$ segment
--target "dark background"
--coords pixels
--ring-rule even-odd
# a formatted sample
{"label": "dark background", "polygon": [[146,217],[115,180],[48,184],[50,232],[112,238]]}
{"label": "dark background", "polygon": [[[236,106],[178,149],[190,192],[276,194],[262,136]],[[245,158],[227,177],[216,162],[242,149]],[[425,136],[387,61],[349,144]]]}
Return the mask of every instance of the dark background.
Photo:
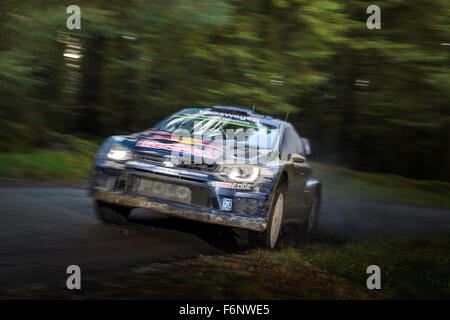
{"label": "dark background", "polygon": [[[255,105],[256,111],[285,118],[286,112],[303,135],[311,139],[315,160],[347,166],[358,170],[393,173],[416,178],[442,180],[450,180],[449,158],[450,118],[449,112],[450,78],[449,64],[450,54],[450,2],[440,0],[342,1],[258,0],[194,1],[182,0],[78,1],[74,3],[38,0],[22,2],[3,0],[0,4],[0,145],[2,152],[27,151],[39,148],[55,135],[67,133],[98,141],[112,134],[140,131],[173,112],[185,107],[206,107],[217,104],[229,104],[251,108]],[[81,30],[67,30],[66,7],[76,3],[81,9]],[[366,8],[373,3],[381,7],[381,30],[368,30]]]}

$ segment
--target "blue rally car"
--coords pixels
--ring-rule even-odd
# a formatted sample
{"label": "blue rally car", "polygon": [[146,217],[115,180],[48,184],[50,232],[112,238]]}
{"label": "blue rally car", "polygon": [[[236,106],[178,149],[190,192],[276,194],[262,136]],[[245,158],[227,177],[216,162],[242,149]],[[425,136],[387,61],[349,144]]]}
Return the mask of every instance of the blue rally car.
{"label": "blue rally car", "polygon": [[113,136],[107,139],[100,148],[94,162],[95,170],[89,183],[89,193],[96,201],[96,211],[100,220],[111,223],[122,224],[127,222],[127,217],[133,208],[146,208],[153,211],[183,218],[249,230],[249,239],[257,245],[272,249],[278,246],[283,223],[293,222],[300,224],[302,233],[308,233],[314,229],[319,211],[321,196],[321,182],[314,177],[306,158],[310,153],[309,140],[300,137],[295,128],[289,123],[242,108],[225,106],[216,106],[202,109],[192,108],[184,109],[168,117],[146,131],[125,136]]}

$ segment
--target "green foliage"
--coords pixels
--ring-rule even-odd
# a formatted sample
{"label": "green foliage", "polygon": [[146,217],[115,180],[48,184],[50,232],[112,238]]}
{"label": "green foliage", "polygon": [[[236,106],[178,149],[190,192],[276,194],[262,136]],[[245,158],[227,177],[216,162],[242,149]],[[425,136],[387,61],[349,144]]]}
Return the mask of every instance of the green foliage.
{"label": "green foliage", "polygon": [[[4,151],[20,151],[39,144],[48,131],[102,136],[145,129],[169,114],[186,106],[205,107],[217,104],[231,104],[250,108],[255,105],[257,111],[282,117],[290,111],[290,119],[311,139],[318,159],[348,165],[358,170],[391,172],[417,178],[450,179],[449,161],[450,117],[448,109],[450,76],[448,46],[439,45],[450,38],[450,7],[447,1],[421,1],[411,4],[405,0],[376,2],[382,9],[382,30],[368,30],[365,26],[367,1],[354,0],[343,3],[330,0],[227,0],[111,1],[107,2],[79,0],[82,15],[81,30],[68,31],[66,27],[66,7],[54,0],[39,0],[21,3],[5,0],[0,5],[0,127],[0,145]],[[357,84],[357,80],[364,80],[368,85]],[[79,58],[70,58],[74,51]]]}
{"label": "green foliage", "polygon": [[0,155],[0,176],[3,178],[25,180],[62,181],[86,181],[92,169],[91,163],[93,158],[83,154],[72,153],[65,151],[50,151],[40,150],[30,154],[24,153],[5,153]]}
{"label": "green foliage", "polygon": [[[54,181],[58,180],[71,181],[86,181],[92,170],[92,163],[94,156],[99,144],[71,136],[64,136],[51,133],[46,136],[47,150],[39,149],[26,153],[22,152],[0,153],[0,177],[10,179]],[[53,151],[48,149],[54,149]]]}

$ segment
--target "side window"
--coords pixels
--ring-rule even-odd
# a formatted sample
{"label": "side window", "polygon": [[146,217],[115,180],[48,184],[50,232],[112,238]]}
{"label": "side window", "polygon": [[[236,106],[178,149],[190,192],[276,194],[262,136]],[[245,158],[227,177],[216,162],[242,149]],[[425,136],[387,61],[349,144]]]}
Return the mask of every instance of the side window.
{"label": "side window", "polygon": [[305,156],[305,151],[302,140],[299,135],[296,129],[294,133],[295,134],[297,147],[296,150],[297,150],[296,153],[300,155]]}
{"label": "side window", "polygon": [[288,127],[287,127],[284,132],[281,146],[280,151],[280,159],[282,160],[289,161],[292,154],[297,152],[298,145],[297,144],[297,138],[295,133],[292,128]]}

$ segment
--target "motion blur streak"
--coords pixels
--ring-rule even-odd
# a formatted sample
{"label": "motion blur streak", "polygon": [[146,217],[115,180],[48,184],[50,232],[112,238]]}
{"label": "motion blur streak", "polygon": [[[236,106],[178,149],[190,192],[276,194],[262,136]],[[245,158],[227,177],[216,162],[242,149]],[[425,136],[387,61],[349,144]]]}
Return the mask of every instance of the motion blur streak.
{"label": "motion blur streak", "polygon": [[0,114],[0,145],[2,151],[21,151],[40,146],[43,138],[51,139],[54,132],[100,137],[141,130],[183,107],[203,107],[218,104],[255,107],[257,112],[284,116],[288,111],[290,121],[302,128],[302,134],[311,138],[317,160],[338,163],[361,170],[390,172],[417,178],[446,180],[450,178],[449,155],[450,121],[448,104],[450,90],[449,45],[449,2],[436,0],[412,3],[406,0],[377,3],[381,8],[382,30],[370,30],[366,28],[368,2],[359,0],[340,2],[329,0],[316,1],[240,0],[234,1],[216,0],[190,1],[186,0],[156,1],[76,1],[81,10],[81,30],[68,30],[66,8],[51,0],[36,0],[31,3],[6,0],[0,2]]}

